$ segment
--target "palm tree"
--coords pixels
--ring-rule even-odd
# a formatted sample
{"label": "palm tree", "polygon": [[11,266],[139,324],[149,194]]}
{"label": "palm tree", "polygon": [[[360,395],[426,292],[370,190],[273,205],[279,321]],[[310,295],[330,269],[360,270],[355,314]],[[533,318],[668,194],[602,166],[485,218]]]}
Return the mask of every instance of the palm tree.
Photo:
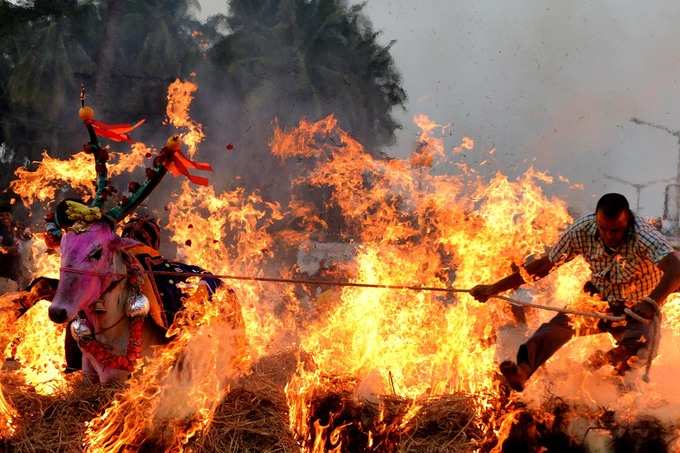
{"label": "palm tree", "polygon": [[6,2],[0,3],[0,45],[3,49],[3,66],[7,70],[1,73],[3,90],[0,94],[0,107],[2,114],[2,133],[0,140],[19,150],[18,155],[32,159],[38,158],[40,149],[44,147],[58,149],[62,139],[69,134],[69,128],[62,124],[62,116],[70,99],[74,99],[73,108],[77,109],[78,82],[75,77],[76,71],[92,72],[95,66],[80,42],[81,35],[76,36],[86,24],[88,15],[92,17],[92,4],[77,6],[75,1],[49,2],[37,1],[34,8],[23,8],[12,6]]}
{"label": "palm tree", "polygon": [[165,95],[168,83],[178,77],[185,77],[195,70],[199,60],[200,48],[192,33],[205,27],[191,16],[191,8],[200,8],[196,0],[108,0],[102,3],[102,13],[105,18],[103,41],[98,51],[97,61],[99,70],[95,81],[97,101],[101,103],[101,111],[109,116],[142,115],[154,118],[162,115],[165,102]]}
{"label": "palm tree", "polygon": [[295,125],[301,118],[318,119],[331,113],[335,114],[341,125],[378,156],[379,147],[392,143],[398,125],[391,114],[392,108],[402,105],[407,97],[400,85],[400,78],[390,54],[391,43],[385,46],[377,42],[378,33],[374,32],[360,5],[350,6],[343,0],[233,0],[227,22],[232,33],[216,43],[209,53],[210,60],[222,77],[217,83],[223,93],[239,93],[240,119],[236,127],[226,123],[214,129],[228,129],[248,151],[248,159],[230,163],[231,169],[250,183],[262,186],[258,180],[262,174],[277,175],[283,180],[289,174],[268,154],[266,130],[275,117],[283,127]]}
{"label": "palm tree", "polygon": [[78,91],[82,83],[90,89],[91,99],[101,119],[124,120],[145,116],[158,119],[155,124],[160,124],[165,104],[165,91],[170,81],[188,74],[199,57],[199,47],[191,35],[192,28],[206,28],[191,18],[190,9],[196,0],[116,0],[80,2],[76,0],[36,0],[33,7],[22,7],[0,0],[0,76],[0,143],[4,142],[31,160],[39,158],[41,149],[48,146],[54,154],[71,153],[82,139],[78,123],[73,120],[78,107]]}

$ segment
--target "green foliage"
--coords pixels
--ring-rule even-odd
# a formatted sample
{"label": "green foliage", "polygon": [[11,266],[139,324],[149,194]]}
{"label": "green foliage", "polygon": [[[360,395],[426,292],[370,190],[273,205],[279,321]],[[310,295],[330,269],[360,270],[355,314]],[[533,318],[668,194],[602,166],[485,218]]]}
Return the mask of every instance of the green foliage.
{"label": "green foliage", "polygon": [[406,97],[387,44],[382,46],[360,6],[350,6],[343,0],[231,0],[229,16],[217,15],[201,23],[192,14],[199,6],[197,0],[36,0],[33,7],[22,7],[0,0],[0,140],[14,149],[19,160],[39,158],[42,148],[49,148],[52,154],[65,156],[79,148],[84,136],[76,116],[80,85],[85,84],[98,118],[107,121],[132,121],[145,116],[148,121],[141,134],[158,132],[164,115],[166,88],[174,79],[198,72],[199,92],[192,114],[205,125],[213,145],[224,146],[223,139],[237,142],[250,157],[228,163],[231,175],[243,175],[245,182],[257,183],[255,176],[277,168],[267,148],[272,121],[276,118],[282,126],[293,126],[303,117],[313,120],[334,112],[342,126],[374,151],[393,141],[397,124],[391,115],[392,108],[403,104]]}
{"label": "green foliage", "polygon": [[339,118],[340,124],[369,147],[379,147],[392,142],[397,125],[390,113],[394,106],[403,105],[406,97],[389,51],[392,43],[384,46],[377,42],[378,35],[362,13],[363,5],[349,6],[341,0],[233,0],[227,21],[232,33],[224,38],[211,49],[210,59],[219,68],[224,68],[225,75],[241,94],[247,123],[270,121],[275,116],[283,126],[295,124],[301,117],[314,119],[333,113]]}
{"label": "green foliage", "polygon": [[[86,86],[100,118],[118,121],[130,121],[144,115],[157,119],[156,124],[160,124],[167,84],[176,78],[188,76],[200,55],[197,43],[191,36],[193,29],[203,26],[190,16],[190,8],[196,6],[195,0],[146,1],[112,0],[83,2],[71,1],[38,1],[31,7],[18,7],[6,1],[0,2],[0,46],[3,50],[0,73],[2,124],[0,139],[33,159],[38,157],[41,149],[47,147],[55,154],[71,154],[80,143],[76,140],[78,99],[81,83]],[[97,91],[94,100],[95,89],[99,81],[104,89]]]}

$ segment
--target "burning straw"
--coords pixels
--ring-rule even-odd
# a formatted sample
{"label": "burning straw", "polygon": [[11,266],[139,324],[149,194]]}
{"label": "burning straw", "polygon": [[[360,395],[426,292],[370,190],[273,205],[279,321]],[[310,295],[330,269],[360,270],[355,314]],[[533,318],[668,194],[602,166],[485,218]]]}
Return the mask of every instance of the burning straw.
{"label": "burning straw", "polygon": [[[213,418],[208,429],[189,441],[186,447],[196,452],[296,451],[297,448],[287,427],[287,408],[282,387],[294,368],[295,358],[291,353],[271,357],[254,365],[251,373],[234,382],[232,389],[217,404]],[[123,385],[105,386],[83,382],[79,375],[71,375],[67,385],[57,394],[46,396],[35,393],[32,389],[11,373],[5,373],[0,376],[1,381],[8,392],[8,397],[17,407],[18,417],[15,421],[15,432],[0,443],[8,450],[19,452],[52,451],[81,452],[87,423],[98,416],[108,407],[121,391],[126,391]],[[169,447],[160,443],[160,439],[146,440],[145,448],[162,449]]]}

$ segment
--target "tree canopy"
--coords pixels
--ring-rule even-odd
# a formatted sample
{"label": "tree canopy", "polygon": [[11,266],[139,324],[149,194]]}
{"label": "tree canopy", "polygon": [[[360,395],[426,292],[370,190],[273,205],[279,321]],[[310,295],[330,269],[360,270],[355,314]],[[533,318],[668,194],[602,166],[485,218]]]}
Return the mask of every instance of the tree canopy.
{"label": "tree canopy", "polygon": [[[237,142],[241,157],[226,158],[228,173],[258,186],[257,176],[280,165],[268,153],[268,142],[274,118],[284,127],[296,124],[302,118],[315,120],[333,112],[343,127],[373,150],[392,143],[397,125],[391,111],[407,99],[389,50],[392,44],[382,45],[360,6],[349,6],[345,0],[233,0],[224,6],[230,14],[214,16],[201,23],[193,13],[201,6],[194,0],[35,0],[31,6],[0,0],[0,142],[15,151],[16,162],[38,159],[43,148],[59,156],[74,152],[84,139],[77,120],[78,90],[83,83],[101,120],[130,121],[143,117],[150,121],[146,131],[158,130],[163,118],[168,83],[196,72],[200,90],[192,114],[206,126],[209,149],[222,149],[227,142]],[[7,184],[11,171],[3,171],[2,187]]]}

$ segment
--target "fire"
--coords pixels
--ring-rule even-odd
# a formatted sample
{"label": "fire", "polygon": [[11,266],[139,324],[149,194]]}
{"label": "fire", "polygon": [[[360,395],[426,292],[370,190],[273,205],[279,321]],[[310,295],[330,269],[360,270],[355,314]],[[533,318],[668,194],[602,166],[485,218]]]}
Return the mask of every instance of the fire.
{"label": "fire", "polygon": [[142,445],[146,442],[158,442],[170,451],[181,451],[193,436],[208,426],[215,409],[228,389],[229,381],[242,373],[247,368],[242,322],[237,299],[230,289],[222,288],[208,300],[205,287],[201,286],[185,302],[185,309],[181,311],[167,335],[172,339],[168,345],[157,349],[156,354],[134,373],[126,388],[102,414],[89,422],[84,441],[85,449],[90,452],[120,451],[131,445]]}
{"label": "fire", "polygon": [[45,277],[59,279],[60,258],[59,252],[47,248],[44,238],[44,233],[34,233],[30,241],[30,257],[28,261],[28,266],[31,272],[34,277]]}
{"label": "fire", "polygon": [[414,167],[432,167],[434,159],[444,155],[444,141],[442,137],[435,137],[431,134],[438,128],[442,132],[447,129],[450,125],[442,125],[438,124],[425,115],[419,114],[414,117],[414,122],[421,130],[418,140],[418,146],[411,158],[411,165]]}
{"label": "fire", "polygon": [[[44,202],[54,200],[57,191],[66,186],[86,196],[93,196],[95,188],[94,183],[96,176],[93,155],[80,151],[67,160],[56,159],[43,152],[42,159],[34,172],[26,168],[18,168],[16,172],[17,179],[10,182],[10,188],[20,196],[27,207],[37,202]],[[113,176],[129,172],[142,164],[150,150],[141,141],[133,144],[131,153],[119,152],[111,153],[112,161],[109,167],[109,173]]]}
{"label": "fire", "polygon": [[[185,181],[167,203],[169,237],[177,249],[177,258],[217,274],[291,277],[300,265],[285,259],[325,234],[330,219],[321,212],[330,206],[339,213],[339,246],[347,246],[346,263],[331,270],[335,278],[358,282],[450,288],[450,292],[435,292],[347,287],[320,292],[253,281],[229,280],[211,299],[195,281],[188,285],[185,306],[169,332],[170,343],[154,350],[107,409],[89,422],[83,445],[91,452],[139,448],[192,449],[192,439],[211,426],[217,405],[254,361],[287,347],[296,349],[300,361],[285,387],[290,429],[304,451],[342,451],[372,447],[397,448],[399,436],[407,435],[431,401],[451,395],[474,395],[478,431],[505,433],[519,413],[510,411],[502,424],[493,415],[500,402],[496,371],[503,352],[499,346],[505,328],[520,328],[507,303],[493,300],[481,305],[463,291],[480,282],[491,282],[544,253],[571,220],[564,201],[545,194],[543,187],[553,183],[552,176],[532,168],[514,180],[498,172],[487,181],[475,169],[459,161],[459,175],[441,175],[431,170],[437,159],[445,158],[443,134],[449,129],[420,114],[413,119],[421,129],[416,150],[409,159],[376,160],[330,116],[315,122],[305,120],[288,132],[275,124],[270,152],[279,159],[304,158],[308,164],[293,183],[300,187],[322,188],[331,197],[323,203],[294,197],[288,206],[280,206],[242,188],[217,193],[213,187],[195,187]],[[63,384],[63,333],[46,319],[46,304],[42,302],[16,323],[17,338],[5,351],[21,363],[20,374],[43,393]],[[20,169],[13,187],[28,204],[49,199],[63,182],[91,195],[95,169],[90,155],[80,153],[63,162],[46,155],[34,174]],[[589,271],[584,260],[575,260],[516,297],[547,305],[602,311],[604,303],[581,293]],[[201,125],[190,118],[189,109],[197,87],[193,82],[176,80],[169,86],[167,115],[170,125],[187,130],[180,136],[193,156],[204,138]],[[117,175],[135,170],[150,151],[143,143],[135,143],[131,153],[117,155],[110,172]],[[58,275],[58,256],[46,254],[41,241],[35,241],[33,266],[38,275]],[[665,308],[665,328],[680,336],[680,322],[676,309],[680,299],[672,299]],[[596,339],[587,339],[570,352],[583,363]],[[0,395],[0,430],[16,416]],[[529,330],[554,314],[528,310]],[[454,157],[475,147],[474,139],[465,136],[453,150]],[[539,374],[530,385],[546,387],[550,377]],[[588,320],[576,318],[575,327]],[[581,383],[593,376],[583,373]]]}
{"label": "fire", "polygon": [[[257,335],[266,336],[267,322],[262,322],[256,310],[262,311],[263,320],[274,318],[256,305],[258,292],[253,285],[244,284],[220,289],[208,302],[206,293],[200,290],[184,301],[185,308],[168,333],[173,340],[135,373],[127,388],[104,413],[89,423],[85,443],[89,451],[111,451],[153,439],[174,451],[181,451],[194,435],[209,426],[215,408],[229,389],[228,381],[245,372],[251,357],[266,347],[257,343]],[[254,272],[262,258],[269,255],[272,242],[265,230],[273,220],[281,218],[276,204],[265,202],[253,194],[246,196],[243,189],[216,195],[211,187],[194,189],[186,181],[169,207],[169,228],[172,232],[170,239],[178,245],[178,252],[181,259],[216,273],[239,271]],[[192,92],[197,88],[192,83],[176,81],[169,89],[168,116],[175,127],[189,127],[190,131],[182,137],[189,146],[196,146],[200,140],[192,142],[194,135],[200,128],[187,115]],[[224,243],[228,238],[235,246],[229,250]],[[166,426],[164,433],[157,430],[157,426]]]}
{"label": "fire", "polygon": [[[452,150],[454,154],[459,154],[464,151],[469,151],[474,149],[475,143],[473,138],[467,137],[463,137],[461,143]],[[491,150],[489,154],[495,154],[495,148]]]}
{"label": "fire", "polygon": [[90,194],[94,192],[94,181],[96,177],[93,156],[84,152],[79,152],[67,160],[56,159],[43,152],[41,161],[35,171],[31,171],[25,168],[19,168],[16,172],[17,178],[10,183],[10,187],[16,194],[20,196],[26,205],[30,205],[36,202],[44,202],[54,199],[57,191],[66,185],[74,190]]}
{"label": "fire", "polygon": [[[515,182],[498,173],[488,185],[468,174],[461,176],[433,176],[402,161],[376,161],[357,142],[336,126],[332,129],[302,122],[289,137],[279,132],[272,146],[273,150],[292,143],[298,145],[287,154],[326,156],[303,182],[332,188],[332,200],[340,206],[345,221],[362,242],[356,260],[356,281],[468,288],[480,281],[491,281],[508,273],[510,263],[521,263],[528,255],[541,253],[553,242],[570,219],[563,201],[544,195],[539,185],[553,182],[549,175],[531,169]],[[314,435],[332,436],[331,432],[320,430],[311,434],[305,415],[312,396],[320,391],[329,375],[352,382],[366,394],[384,395],[392,392],[412,400],[454,392],[468,392],[484,395],[495,395],[493,379],[495,368],[494,326],[513,321],[506,306],[492,302],[484,306],[465,296],[451,298],[420,292],[346,288],[342,292],[336,305],[318,322],[308,326],[302,334],[301,348],[313,358],[314,367],[301,367],[286,389],[291,412],[291,427],[313,452],[315,445],[329,445]],[[425,138],[437,124],[420,119]],[[324,126],[336,124],[328,118],[322,121]]]}
{"label": "fire", "polygon": [[64,327],[53,323],[48,317],[49,301],[40,301],[14,322],[14,335],[12,340],[5,349],[5,356],[14,359],[20,363],[19,372],[28,384],[34,387],[37,392],[44,395],[53,394],[58,389],[66,385],[64,374]]}
{"label": "fire", "polygon": [[[216,195],[212,187],[192,188],[186,181],[169,208],[169,228],[172,233],[170,238],[178,247],[179,256],[183,260],[200,266],[217,274],[257,275],[262,273],[261,266],[264,259],[271,256],[274,242],[266,230],[274,221],[282,218],[278,205],[265,202],[256,194],[247,195],[242,188]],[[251,282],[230,282],[229,283],[236,291],[246,324],[246,330],[254,358],[258,357],[266,351],[271,340],[281,328],[281,320],[274,316],[272,307],[277,303],[272,291],[266,301],[261,298],[267,285]]]}
{"label": "fire", "polygon": [[189,157],[193,157],[197,151],[199,145],[203,140],[205,136],[202,129],[202,125],[192,120],[189,115],[189,109],[195,93],[198,89],[197,85],[190,81],[183,81],[178,79],[171,83],[168,89],[166,113],[169,123],[176,128],[187,128],[187,132],[180,134],[180,137],[183,143],[188,146]]}
{"label": "fire", "polygon": [[148,158],[152,150],[153,149],[141,142],[136,142],[131,145],[131,153],[119,152],[113,154],[114,159],[109,165],[109,173],[113,176],[131,172],[142,165],[145,159]]}
{"label": "fire", "polygon": [[[17,305],[15,302],[16,293],[0,294],[0,322],[5,327],[0,333],[0,346],[5,347],[11,339],[12,335],[12,330],[7,327],[14,325],[17,317]],[[5,395],[1,383],[0,386],[0,441],[8,438],[14,433],[14,421],[17,416],[17,411]]]}
{"label": "fire", "polygon": [[331,133],[337,126],[337,121],[334,116],[330,115],[325,118],[316,122],[310,122],[306,120],[301,120],[300,127],[287,133],[282,130],[275,121],[272,140],[270,144],[272,154],[280,158],[287,158],[295,156],[314,157],[320,157],[323,150],[314,147],[317,135],[325,136]]}
{"label": "fire", "polygon": [[0,440],[7,440],[14,432],[14,428],[13,424],[14,420],[17,416],[17,411],[7,399],[4,394],[0,385]]}

